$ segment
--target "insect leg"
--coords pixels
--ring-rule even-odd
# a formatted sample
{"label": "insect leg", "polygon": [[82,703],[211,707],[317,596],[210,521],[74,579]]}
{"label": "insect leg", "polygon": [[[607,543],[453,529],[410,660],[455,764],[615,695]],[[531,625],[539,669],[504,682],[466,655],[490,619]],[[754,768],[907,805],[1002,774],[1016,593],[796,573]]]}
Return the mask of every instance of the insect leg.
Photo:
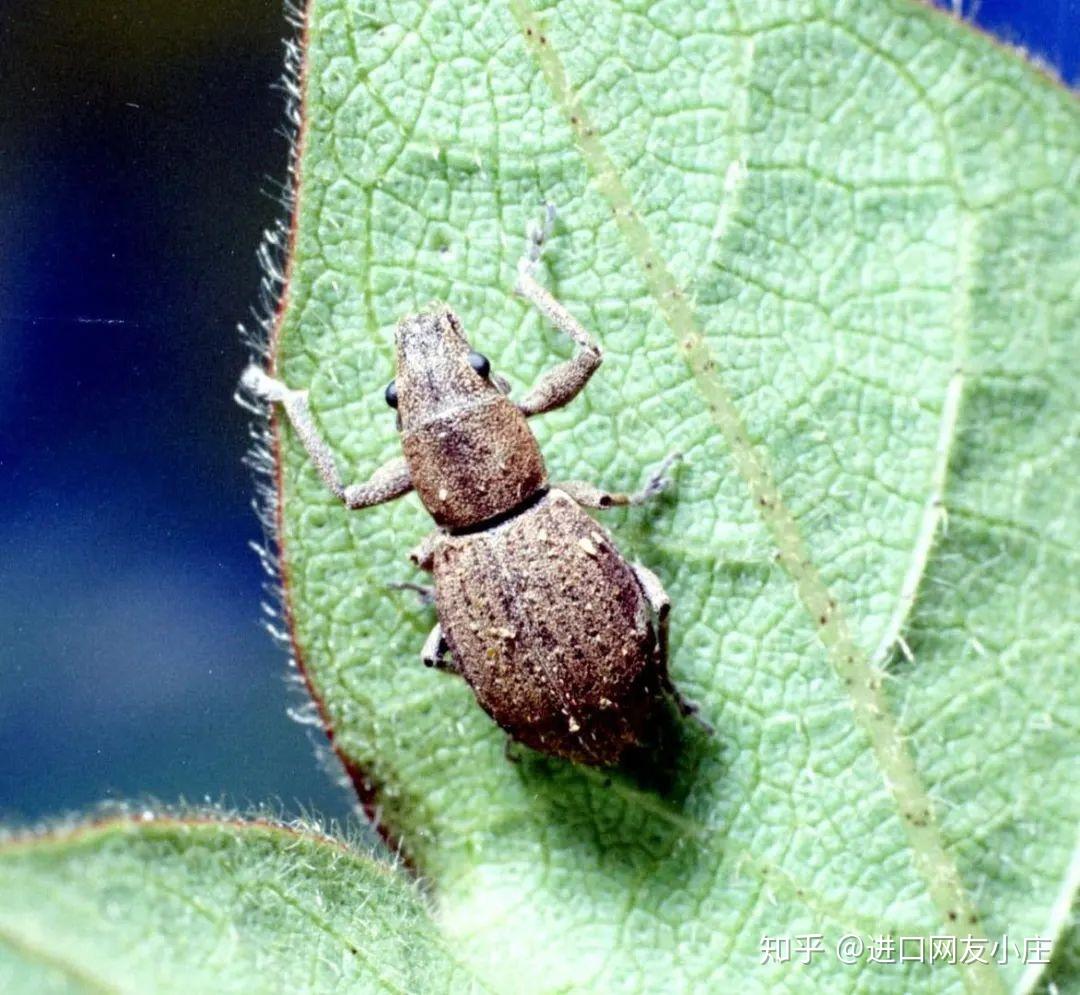
{"label": "insect leg", "polygon": [[657,620],[657,638],[659,655],[666,675],[668,628],[671,600],[658,577],[651,570],[639,563],[633,563],[632,569]]}
{"label": "insect leg", "polygon": [[682,456],[679,452],[670,453],[651,475],[643,487],[637,491],[632,493],[607,491],[587,482],[573,481],[558,484],[557,488],[564,491],[580,505],[595,508],[606,508],[642,504],[662,493],[671,483],[671,479],[665,475],[674,462]]}
{"label": "insect leg", "polygon": [[444,533],[437,531],[429,532],[407,555],[414,565],[420,569],[429,572],[433,570],[434,554],[444,538]]}
{"label": "insect leg", "polygon": [[554,222],[555,213],[553,205],[548,204],[543,225],[530,226],[524,254],[518,265],[515,291],[527,300],[545,317],[577,344],[578,350],[570,360],[560,364],[544,375],[519,404],[519,409],[529,417],[563,406],[573,399],[585,386],[602,361],[602,351],[589,333],[552,294],[537,281],[535,275],[542,252]]}
{"label": "insect leg", "polygon": [[448,658],[449,647],[443,637],[441,625],[437,623],[431,631],[425,641],[421,653],[421,659],[425,666],[453,672],[457,671],[452,659]]}
{"label": "insect leg", "polygon": [[514,764],[519,764],[528,753],[528,748],[519,743],[508,732],[504,742],[504,755],[506,760]]}
{"label": "insect leg", "polygon": [[345,487],[342,497],[349,509],[357,509],[383,503],[397,498],[411,491],[413,487],[408,466],[404,458],[397,458],[386,463],[377,469],[366,482]]}
{"label": "insect leg", "polygon": [[281,404],[320,476],[330,491],[351,509],[362,508],[392,500],[413,490],[407,464],[400,458],[391,461],[378,468],[366,482],[347,486],[342,481],[331,450],[320,434],[310,413],[307,390],[295,390],[267,374],[254,363],[244,371],[241,379],[244,386],[264,401]]}
{"label": "insect leg", "polygon": [[433,585],[424,585],[411,582],[392,582],[387,586],[394,590],[412,591],[416,594],[422,605],[433,605],[435,600],[435,589]]}
{"label": "insect leg", "polygon": [[[700,707],[681,695],[671,680],[668,670],[668,637],[671,600],[658,577],[651,570],[639,563],[633,563],[631,567],[656,618],[658,670],[662,688],[671,698],[682,716],[697,716]],[[709,724],[698,718],[702,726],[711,734],[713,730]]]}

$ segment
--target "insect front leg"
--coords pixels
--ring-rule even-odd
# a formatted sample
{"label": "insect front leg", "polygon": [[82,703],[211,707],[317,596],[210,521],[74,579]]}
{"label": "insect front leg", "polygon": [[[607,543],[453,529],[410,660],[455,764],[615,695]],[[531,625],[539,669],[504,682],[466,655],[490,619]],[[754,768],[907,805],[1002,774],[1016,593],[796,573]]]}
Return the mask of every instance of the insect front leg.
{"label": "insect front leg", "polygon": [[388,502],[404,495],[413,489],[412,481],[406,461],[402,458],[396,458],[378,468],[366,482],[345,487],[343,494],[339,495],[349,509],[353,510]]}
{"label": "insect front leg", "polygon": [[671,466],[682,456],[679,452],[670,453],[651,475],[642,488],[632,493],[620,492],[610,492],[585,481],[573,481],[558,483],[557,488],[565,492],[579,504],[585,507],[604,509],[621,506],[641,505],[660,494],[671,484],[671,479],[666,475]]}
{"label": "insect front leg", "polygon": [[351,509],[363,508],[393,500],[409,492],[413,487],[406,461],[400,457],[379,467],[366,482],[347,486],[342,481],[331,450],[318,431],[310,412],[307,390],[294,390],[253,364],[244,371],[241,380],[245,387],[265,401],[281,404],[320,476],[331,492]]}
{"label": "insect front leg", "polygon": [[519,409],[527,416],[543,413],[567,404],[583,389],[602,361],[602,352],[588,332],[552,294],[538,282],[535,275],[543,249],[553,226],[555,214],[553,204],[546,207],[544,224],[531,226],[526,241],[526,251],[518,265],[515,291],[526,299],[545,317],[577,344],[578,350],[570,360],[560,364],[544,375],[519,404]]}

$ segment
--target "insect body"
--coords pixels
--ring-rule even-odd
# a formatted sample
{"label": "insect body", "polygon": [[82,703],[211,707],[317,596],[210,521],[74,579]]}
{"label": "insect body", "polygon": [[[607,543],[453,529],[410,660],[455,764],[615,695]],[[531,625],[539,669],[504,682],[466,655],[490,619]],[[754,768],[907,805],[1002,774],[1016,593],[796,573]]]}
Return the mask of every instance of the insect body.
{"label": "insect body", "polygon": [[[615,764],[626,748],[643,740],[665,679],[657,622],[642,584],[606,534],[564,490],[552,489],[542,495],[526,510],[490,528],[465,535],[448,536],[433,550],[432,563],[441,633],[456,668],[473,689],[480,704],[512,738],[538,750],[593,764]],[[442,650],[434,646],[435,663]]]}
{"label": "insect body", "polygon": [[365,484],[343,486],[330,453],[310,418],[305,391],[293,391],[254,367],[246,372],[244,382],[265,399],[281,402],[327,485],[351,508],[370,506],[415,490],[439,527],[411,555],[415,564],[434,575],[433,596],[439,620],[422,649],[424,663],[456,672],[468,682],[482,707],[515,740],[542,752],[600,766],[617,763],[627,749],[646,740],[664,691],[673,693],[666,670],[666,629],[670,601],[654,574],[623,559],[605,530],[581,509],[640,503],[663,489],[670,457],[640,493],[610,493],[579,481],[552,486],[527,418],[570,402],[601,363],[601,351],[577,322],[533,277],[546,232],[535,232],[520,267],[517,290],[579,345],[575,356],[550,371],[517,405],[508,398],[509,387],[470,346],[453,311],[441,309],[403,319],[396,332],[397,376],[386,389],[386,401],[397,410],[404,457],[383,466]]}

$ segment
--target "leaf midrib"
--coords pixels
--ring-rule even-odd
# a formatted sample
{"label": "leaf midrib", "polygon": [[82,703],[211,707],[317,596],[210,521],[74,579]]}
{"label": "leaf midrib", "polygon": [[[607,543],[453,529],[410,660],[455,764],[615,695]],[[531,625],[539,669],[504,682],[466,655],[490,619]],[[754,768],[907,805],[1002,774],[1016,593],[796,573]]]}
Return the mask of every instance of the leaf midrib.
{"label": "leaf midrib", "polygon": [[[687,363],[713,419],[730,448],[736,468],[748,486],[752,501],[778,548],[780,562],[794,581],[797,593],[837,673],[849,691],[856,720],[870,740],[875,759],[905,827],[915,863],[944,922],[965,924],[970,934],[982,936],[975,910],[941,837],[928,796],[883,693],[883,674],[853,640],[844,612],[810,559],[795,517],[784,504],[765,457],[750,442],[737,407],[720,380],[692,306],[663,259],[656,253],[649,233],[618,170],[600,138],[582,101],[571,87],[563,65],[527,0],[506,0],[527,48],[548,84],[555,101],[573,131],[580,154],[601,195],[612,205],[615,221]],[[936,508],[931,500],[925,509],[912,562],[901,591],[914,590],[925,567],[936,526]],[[943,489],[963,381],[958,382],[954,408],[945,408],[932,480]],[[958,965],[968,989],[1004,992],[1001,975],[987,964]],[[953,175],[953,183],[966,224],[972,219]],[[912,817],[925,818],[926,826],[912,825]],[[891,620],[898,633],[904,618]]]}

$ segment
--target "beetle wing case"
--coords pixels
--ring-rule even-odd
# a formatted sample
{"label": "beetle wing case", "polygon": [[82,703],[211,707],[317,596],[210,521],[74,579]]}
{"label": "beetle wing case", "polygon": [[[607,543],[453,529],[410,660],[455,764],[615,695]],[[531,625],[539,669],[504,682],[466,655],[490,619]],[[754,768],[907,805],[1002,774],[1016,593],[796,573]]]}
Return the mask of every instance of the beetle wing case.
{"label": "beetle wing case", "polygon": [[435,554],[436,604],[444,635],[460,672],[487,713],[516,740],[539,751],[602,767],[616,763],[628,747],[642,742],[662,687],[655,634],[645,596],[633,572],[605,531],[564,492],[552,490],[534,505],[502,523],[471,534],[445,537]]}

